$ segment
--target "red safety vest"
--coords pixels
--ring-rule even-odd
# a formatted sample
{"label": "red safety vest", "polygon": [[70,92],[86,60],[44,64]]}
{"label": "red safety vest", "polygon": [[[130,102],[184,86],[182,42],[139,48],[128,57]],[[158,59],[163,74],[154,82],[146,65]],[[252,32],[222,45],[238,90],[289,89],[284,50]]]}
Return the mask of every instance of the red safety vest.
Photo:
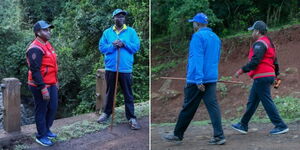
{"label": "red safety vest", "polygon": [[[56,84],[58,81],[57,77],[58,69],[57,60],[57,56],[55,52],[55,50],[52,46],[48,41],[45,43],[36,38],[30,45],[27,50],[26,53],[27,53],[29,49],[33,48],[37,48],[43,52],[42,62],[41,65],[40,69],[43,80],[45,84],[50,85]],[[33,80],[32,75],[32,73],[29,69],[28,74],[28,84],[33,86],[37,86]],[[30,67],[30,64],[27,57],[27,62]]]}
{"label": "red safety vest", "polygon": [[[276,52],[275,47],[273,47],[268,37],[266,36],[264,36],[260,38],[255,42],[261,42],[265,45],[267,49],[261,61],[255,70],[251,70],[248,74],[250,77],[254,79],[259,78],[273,76],[275,76],[275,68],[274,63],[276,56]],[[253,45],[250,49],[249,55],[248,58],[250,62],[251,60],[251,59],[254,54]]]}

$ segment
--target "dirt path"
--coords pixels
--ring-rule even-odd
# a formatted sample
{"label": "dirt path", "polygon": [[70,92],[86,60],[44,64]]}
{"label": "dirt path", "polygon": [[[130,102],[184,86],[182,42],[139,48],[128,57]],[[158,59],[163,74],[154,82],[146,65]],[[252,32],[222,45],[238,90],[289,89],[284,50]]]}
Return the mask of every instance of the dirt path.
{"label": "dirt path", "polygon": [[138,120],[141,125],[143,129],[135,131],[129,128],[128,124],[121,124],[114,127],[112,133],[109,128],[99,132],[86,135],[80,138],[72,139],[68,141],[64,142],[57,142],[54,146],[50,147],[43,147],[35,143],[31,143],[30,148],[32,150],[120,150],[118,149],[127,150],[149,150],[149,122],[148,117],[144,117]]}
{"label": "dirt path", "polygon": [[174,126],[162,127],[152,127],[152,133],[151,138],[152,142],[151,144],[152,150],[180,150],[218,150],[300,150],[300,121],[294,123],[288,124],[291,131],[286,134],[278,135],[271,135],[267,133],[274,127],[271,123],[263,124],[254,123],[256,124],[250,124],[250,128],[248,134],[244,135],[240,134],[232,129],[227,125],[224,126],[224,130],[227,142],[225,145],[220,146],[212,145],[208,145],[207,143],[211,136],[212,127],[208,126],[190,126],[185,134],[185,138],[181,144],[175,144],[167,142],[161,140],[161,136],[169,132],[173,131]]}

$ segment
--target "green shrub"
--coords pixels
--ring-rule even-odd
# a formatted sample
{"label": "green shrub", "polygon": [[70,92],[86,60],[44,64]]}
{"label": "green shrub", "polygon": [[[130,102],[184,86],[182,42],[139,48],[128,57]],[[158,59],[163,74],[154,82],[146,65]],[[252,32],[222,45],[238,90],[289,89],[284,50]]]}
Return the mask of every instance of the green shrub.
{"label": "green shrub", "polygon": [[274,99],[274,101],[278,109],[281,116],[286,119],[291,119],[300,118],[300,100],[299,98],[289,97],[278,97]]}
{"label": "green shrub", "polygon": [[[5,38],[0,38],[0,58],[0,78],[9,77],[18,77],[23,84],[22,89],[22,96],[27,93],[27,95],[31,95],[27,88],[27,67],[25,55],[25,51],[27,46],[34,38],[32,27],[35,22],[42,19],[48,21],[56,27],[52,30],[52,37],[50,41],[57,51],[58,55],[59,72],[58,76],[60,85],[59,98],[61,101],[58,115],[62,117],[93,111],[95,106],[95,87],[96,73],[97,69],[104,68],[103,60],[103,56],[98,49],[98,43],[103,31],[113,25],[112,12],[117,8],[122,8],[129,12],[126,23],[136,29],[141,40],[141,49],[135,56],[134,73],[133,71],[134,84],[133,86],[136,102],[148,101],[149,97],[149,45],[148,4],[148,0],[108,0],[104,1],[84,0],[75,0],[71,1],[65,0],[47,0],[42,2],[35,0],[30,1],[20,0],[12,1],[4,0],[0,2],[0,36]],[[123,100],[117,101],[117,106],[125,104]]]}

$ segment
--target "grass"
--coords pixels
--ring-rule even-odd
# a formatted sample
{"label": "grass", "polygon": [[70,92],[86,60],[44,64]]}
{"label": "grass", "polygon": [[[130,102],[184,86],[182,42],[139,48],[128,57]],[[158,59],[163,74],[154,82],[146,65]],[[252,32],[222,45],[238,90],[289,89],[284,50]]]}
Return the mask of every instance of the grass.
{"label": "grass", "polygon": [[180,63],[182,62],[182,59],[178,59],[176,60],[171,60],[170,62],[157,65],[158,66],[154,66],[151,68],[152,74],[156,74],[162,71],[164,71],[175,67]]}
{"label": "grass", "polygon": [[217,86],[217,91],[220,92],[222,97],[225,97],[227,95],[228,91],[228,90],[227,86],[223,83],[218,83]]}
{"label": "grass", "polygon": [[288,96],[289,97],[279,97],[274,99],[274,101],[276,105],[279,110],[280,113],[283,118],[288,119],[300,118],[300,99]]}
{"label": "grass", "polygon": [[27,145],[25,144],[19,144],[21,145],[16,145],[14,149],[15,150],[23,150],[31,148]]}
{"label": "grass", "polygon": [[[245,31],[246,29],[243,31],[232,32],[231,34],[224,36],[220,37],[223,39],[228,39],[236,37],[250,37],[251,35],[252,34],[248,31]],[[296,21],[292,21],[287,24],[279,26],[273,27],[268,29],[268,32],[276,31],[281,29],[285,29],[290,27],[294,25],[300,24],[300,20],[294,20]]]}
{"label": "grass", "polygon": [[220,80],[223,81],[231,81],[232,80],[232,76],[221,76]]}
{"label": "grass", "polygon": [[[204,120],[202,121],[193,121],[192,120],[191,125],[198,126],[202,126],[209,125],[211,121],[209,120]],[[175,123],[166,123],[154,124],[155,123],[151,124],[151,127],[161,127],[174,126],[177,124]]]}
{"label": "grass", "polygon": [[[95,121],[84,120],[82,121],[76,122],[72,124],[68,125],[55,129],[53,129],[54,132],[58,134],[58,138],[53,141],[66,141],[74,138],[78,138],[84,136],[84,135],[100,131],[108,127],[110,125],[108,124],[99,124]],[[148,102],[139,103],[135,104],[135,113],[138,118],[140,118],[144,116],[149,116],[149,102],[147,101]],[[124,116],[125,112],[124,111],[124,106],[123,106],[116,108],[116,109],[114,125],[127,122],[127,120]]]}

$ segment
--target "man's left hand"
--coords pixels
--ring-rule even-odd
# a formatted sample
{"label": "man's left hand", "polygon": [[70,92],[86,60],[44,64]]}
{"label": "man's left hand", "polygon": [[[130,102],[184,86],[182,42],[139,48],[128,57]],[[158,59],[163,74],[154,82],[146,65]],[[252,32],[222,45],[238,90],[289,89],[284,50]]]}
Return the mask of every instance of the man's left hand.
{"label": "man's left hand", "polygon": [[274,85],[273,85],[275,89],[278,89],[281,83],[281,79],[278,77],[277,76],[274,82]]}

